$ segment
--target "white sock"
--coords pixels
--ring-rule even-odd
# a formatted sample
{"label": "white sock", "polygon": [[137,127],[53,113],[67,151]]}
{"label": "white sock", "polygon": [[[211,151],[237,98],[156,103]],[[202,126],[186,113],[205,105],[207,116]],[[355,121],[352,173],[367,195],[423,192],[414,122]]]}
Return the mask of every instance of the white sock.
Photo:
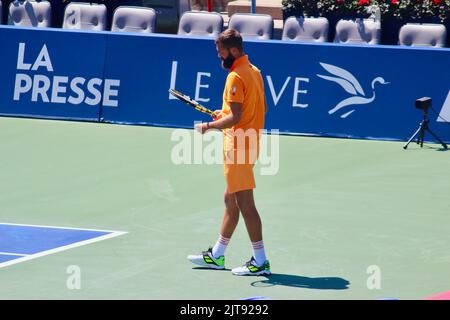
{"label": "white sock", "polygon": [[217,258],[224,255],[226,249],[230,240],[230,238],[226,238],[219,234],[219,237],[215,245],[212,250],[212,253],[215,258]]}
{"label": "white sock", "polygon": [[252,243],[253,250],[254,254],[254,258],[258,266],[262,266],[267,259],[265,253],[264,244],[262,239],[261,241],[253,242]]}

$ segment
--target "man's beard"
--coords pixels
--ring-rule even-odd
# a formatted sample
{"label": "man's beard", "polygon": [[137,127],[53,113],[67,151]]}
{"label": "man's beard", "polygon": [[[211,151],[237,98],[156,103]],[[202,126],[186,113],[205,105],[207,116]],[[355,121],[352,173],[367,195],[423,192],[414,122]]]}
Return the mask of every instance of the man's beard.
{"label": "man's beard", "polygon": [[230,51],[228,51],[229,54],[227,58],[223,59],[222,60],[222,67],[226,69],[230,69],[232,66],[235,60],[234,56],[232,55]]}

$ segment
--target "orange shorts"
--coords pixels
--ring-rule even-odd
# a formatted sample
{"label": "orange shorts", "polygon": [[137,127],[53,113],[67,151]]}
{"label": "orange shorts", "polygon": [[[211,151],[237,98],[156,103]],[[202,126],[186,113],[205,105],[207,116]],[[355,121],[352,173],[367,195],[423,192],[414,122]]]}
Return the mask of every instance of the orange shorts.
{"label": "orange shorts", "polygon": [[225,159],[224,166],[224,174],[227,186],[227,193],[233,193],[245,190],[254,189],[256,186],[255,180],[253,172],[254,163],[249,163],[248,159],[248,155],[246,155],[246,161],[243,163],[239,163],[229,162],[228,164]]}
{"label": "orange shorts", "polygon": [[227,193],[233,193],[245,190],[254,189],[256,186],[253,171],[254,164],[224,164],[224,172],[225,178],[227,185]]}

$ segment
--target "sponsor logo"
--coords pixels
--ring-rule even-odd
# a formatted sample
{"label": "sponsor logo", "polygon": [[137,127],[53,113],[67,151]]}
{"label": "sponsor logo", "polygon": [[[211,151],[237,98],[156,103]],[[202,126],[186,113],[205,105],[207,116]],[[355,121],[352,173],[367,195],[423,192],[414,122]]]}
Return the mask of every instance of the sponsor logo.
{"label": "sponsor logo", "polygon": [[47,45],[43,45],[37,57],[33,58],[26,54],[26,43],[19,43],[17,62],[14,90],[13,101],[27,101],[36,102],[53,103],[78,105],[83,103],[87,105],[94,106],[101,103],[103,106],[118,107],[118,100],[120,80],[95,78],[87,79],[81,76],[75,76],[71,78],[64,75],[55,75],[53,63]]}
{"label": "sponsor logo", "polygon": [[364,105],[372,103],[375,99],[375,84],[378,83],[383,85],[388,84],[382,77],[377,77],[373,79],[371,83],[372,94],[371,98],[367,96],[358,80],[348,71],[342,68],[332,65],[324,63],[320,63],[321,66],[333,76],[317,74],[318,77],[328,81],[334,82],[340,85],[345,91],[352,96],[341,101],[335,106],[328,111],[329,114],[333,114],[342,109],[345,108],[344,113],[339,117],[346,118],[354,112],[357,108],[346,108],[357,105]]}

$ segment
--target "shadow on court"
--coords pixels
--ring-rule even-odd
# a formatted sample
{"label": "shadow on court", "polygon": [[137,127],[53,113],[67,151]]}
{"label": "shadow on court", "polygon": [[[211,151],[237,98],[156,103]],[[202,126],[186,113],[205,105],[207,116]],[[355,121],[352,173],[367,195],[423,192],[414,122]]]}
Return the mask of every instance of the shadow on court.
{"label": "shadow on court", "polygon": [[413,151],[427,149],[436,151],[441,152],[445,152],[450,151],[450,149],[445,149],[444,147],[440,146],[433,146],[425,145],[424,143],[423,147],[418,146],[416,143],[413,145],[411,144],[408,149],[408,151],[412,150]]}
{"label": "shadow on court", "polygon": [[226,269],[228,268],[222,269],[214,269],[206,267],[194,267],[191,269],[196,270],[202,270],[217,271],[215,272],[220,271],[231,271],[231,269]]}
{"label": "shadow on court", "polygon": [[251,285],[257,287],[273,286],[278,285],[291,287],[312,289],[333,290],[343,290],[348,289],[350,282],[342,278],[334,277],[326,277],[312,278],[294,275],[282,274],[277,274],[275,273],[269,276],[264,276],[267,280],[261,280],[253,282]]}

